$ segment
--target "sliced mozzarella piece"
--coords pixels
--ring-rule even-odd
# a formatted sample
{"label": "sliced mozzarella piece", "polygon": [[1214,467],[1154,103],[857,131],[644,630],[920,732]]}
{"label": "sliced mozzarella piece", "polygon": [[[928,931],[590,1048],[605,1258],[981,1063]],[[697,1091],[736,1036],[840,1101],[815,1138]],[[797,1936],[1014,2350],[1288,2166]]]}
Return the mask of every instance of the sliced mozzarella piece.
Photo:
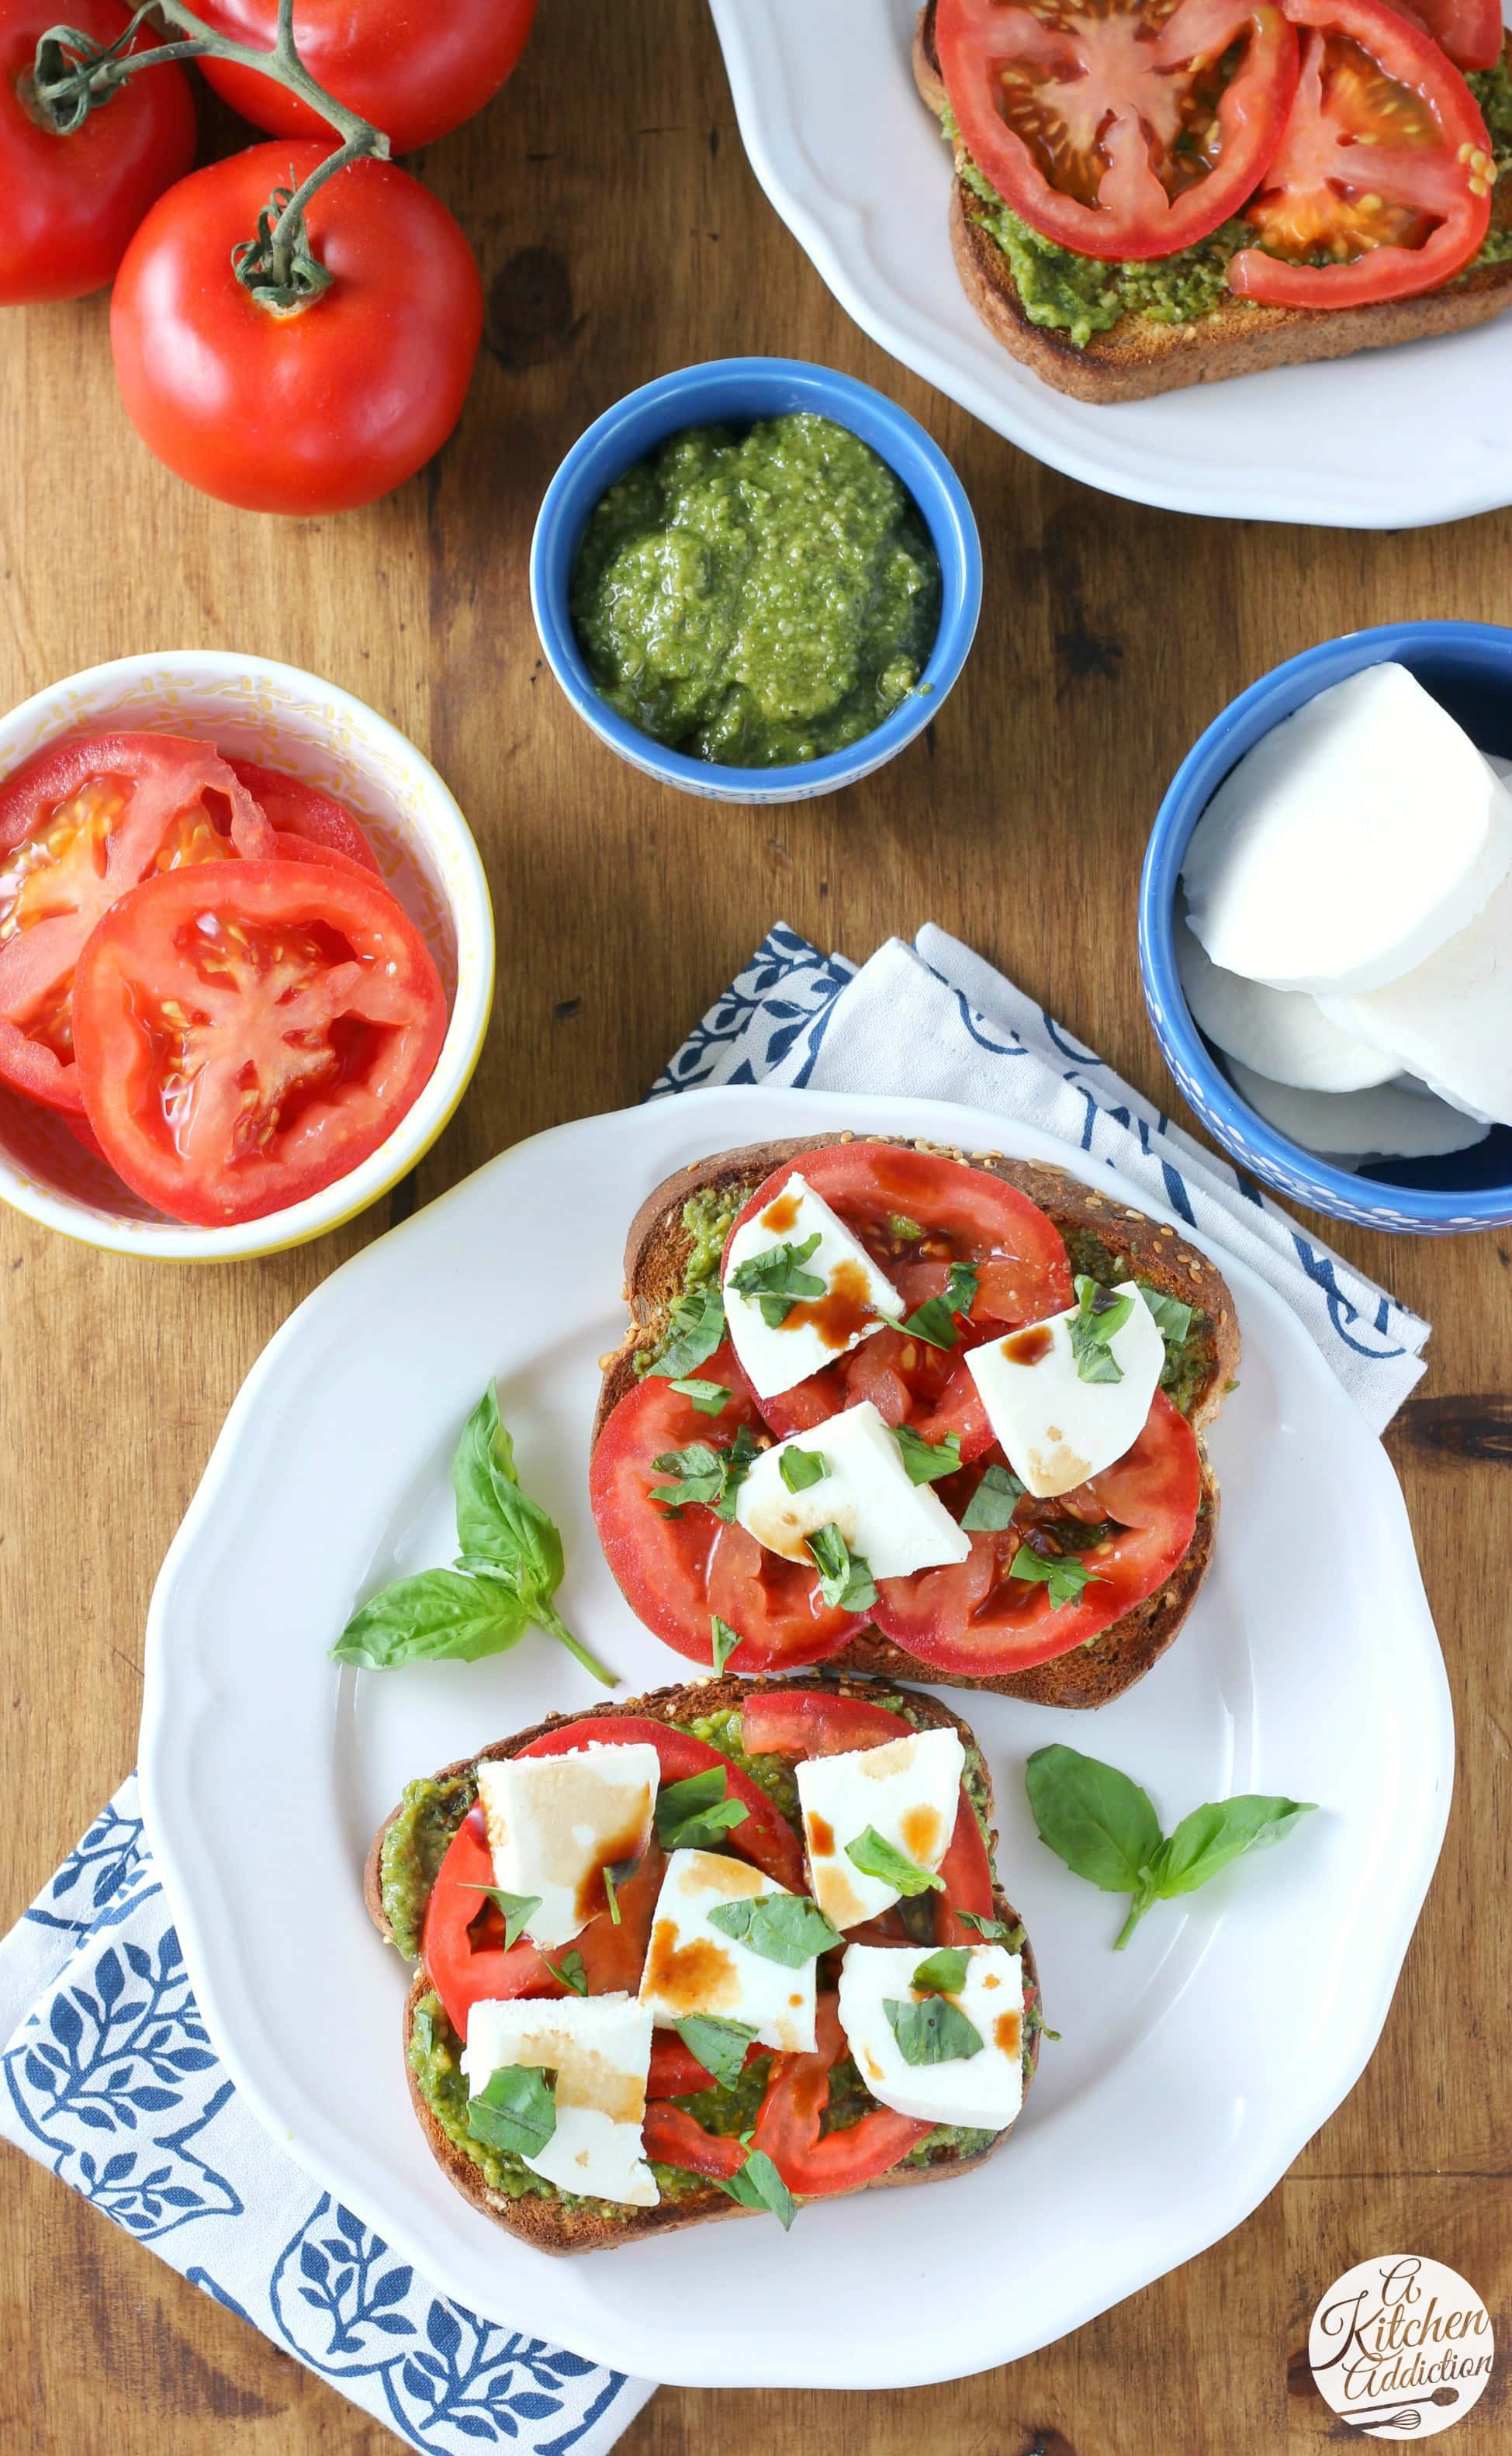
{"label": "sliced mozzarella piece", "polygon": [[973,2027],[982,2043],[974,2053],[940,2062],[912,2065],[904,2057],[886,2009],[888,2004],[922,2002],[910,1980],[929,1949],[852,1945],[847,1950],[839,1983],[839,2016],[866,2088],[883,2103],[906,2116],[983,2130],[1001,2130],[1017,2117],[1023,2098],[1024,1989],[1021,1957],[996,1943],[969,1947],[966,1983],[949,1999]]}
{"label": "sliced mozzarella piece", "polygon": [[590,1746],[563,1756],[484,1759],[478,1768],[478,1782],[498,1886],[515,1895],[539,1897],[540,1906],[525,1921],[524,1933],[548,1949],[566,1944],[607,1904],[602,1871],[641,1857],[649,1839],[661,1766],[654,1747],[637,1743]]}
{"label": "sliced mozzarella piece", "polygon": [[[904,1576],[921,1568],[964,1561],[970,1556],[971,1544],[931,1487],[911,1483],[897,1440],[872,1402],[867,1400],[828,1419],[810,1431],[780,1443],[761,1454],[741,1484],[736,1502],[737,1521],[766,1547],[796,1561],[809,1562],[806,1538],[828,1525],[837,1525],[851,1553],[865,1558],[874,1578]],[[823,1461],[824,1472],[816,1481],[791,1491],[784,1478],[784,1460],[795,1452]]]}
{"label": "sliced mozzarella piece", "polygon": [[495,2072],[507,2067],[539,2067],[555,2073],[556,2130],[541,2151],[522,2158],[531,2170],[562,2191],[637,2206],[656,2206],[661,2195],[644,2157],[642,2139],[653,2027],[650,2014],[624,1993],[553,2000],[480,2001],[471,2008],[461,2067],[472,2096],[480,2095]]}
{"label": "sliced mozzarella piece", "polygon": [[964,1748],[955,1730],[923,1730],[872,1749],[805,1760],[796,1769],[813,1895],[833,1924],[845,1930],[881,1914],[900,1898],[898,1888],[855,1867],[847,1851],[870,1829],[919,1868],[936,1873],[954,1832],[965,1763]]}
{"label": "sliced mozzarella piece", "polygon": [[1070,1333],[1079,1306],[970,1351],[966,1359],[994,1435],[1029,1493],[1041,1499],[1068,1492],[1125,1455],[1142,1432],[1164,1367],[1165,1350],[1161,1332],[1134,1281],[1120,1283],[1114,1293],[1134,1299],[1130,1317],[1106,1344],[1123,1378],[1115,1382],[1083,1380]]}
{"label": "sliced mozzarella piece", "polygon": [[[758,1396],[767,1399],[794,1386],[885,1325],[881,1316],[895,1321],[905,1309],[900,1295],[843,1220],[795,1172],[773,1200],[736,1230],[729,1242],[725,1285],[726,1320],[739,1361]],[[820,1242],[799,1268],[824,1283],[824,1296],[796,1301],[780,1324],[766,1321],[758,1298],[738,1292],[729,1282],[737,1266],[784,1245],[801,1246],[816,1233]]]}
{"label": "sliced mozzarella piece", "polygon": [[1350,1094],[1304,1092],[1272,1083],[1231,1059],[1229,1068],[1236,1089],[1252,1107],[1280,1133],[1313,1152],[1335,1155],[1423,1157],[1465,1150],[1483,1140],[1490,1128],[1434,1097],[1404,1090],[1395,1083]]}
{"label": "sliced mozzarella piece", "polygon": [[1369,667],[1320,694],[1277,726],[1238,761],[1204,810],[1188,847],[1182,872],[1192,928],[1216,965],[1280,988],[1328,993],[1376,988],[1418,964],[1473,919],[1512,867],[1512,800],[1464,732],[1403,666],[1390,663]]}
{"label": "sliced mozzarella piece", "polygon": [[1221,1050],[1275,1080],[1301,1088],[1338,1092],[1374,1086],[1389,1078],[1394,1067],[1389,1054],[1333,1021],[1316,997],[1305,992],[1278,990],[1215,965],[1189,926],[1178,918],[1175,933],[1176,968],[1189,1009],[1201,1031]]}
{"label": "sliced mozzarella piece", "polygon": [[1503,882],[1474,921],[1415,969],[1383,987],[1365,993],[1325,1000],[1325,1008],[1341,1025],[1375,1041],[1388,1062],[1404,1066],[1457,1108],[1481,1120],[1512,1124],[1512,881]]}
{"label": "sliced mozzarella piece", "polygon": [[661,2026],[671,2026],[694,2014],[750,2024],[760,2043],[784,2052],[810,2051],[815,2045],[816,1959],[793,1969],[763,1955],[710,1924],[709,1912],[725,1904],[787,1893],[786,1888],[740,1859],[697,1850],[677,1850],[671,1854],[657,1904],[639,2000]]}

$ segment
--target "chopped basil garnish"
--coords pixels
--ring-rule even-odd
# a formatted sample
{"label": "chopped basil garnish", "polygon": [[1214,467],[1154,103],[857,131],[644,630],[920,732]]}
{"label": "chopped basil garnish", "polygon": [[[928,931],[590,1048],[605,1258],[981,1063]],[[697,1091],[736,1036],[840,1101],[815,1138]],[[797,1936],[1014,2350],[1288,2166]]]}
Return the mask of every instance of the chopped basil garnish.
{"label": "chopped basil garnish", "polygon": [[483,1885],[466,1885],[463,1889],[477,1891],[489,1898],[501,1912],[505,1920],[505,1950],[511,1949],[519,1939],[529,1918],[541,1905],[541,1897],[516,1895],[495,1887]]}
{"label": "chopped basil garnish", "polygon": [[706,1914],[709,1925],[762,1957],[787,1968],[800,1968],[841,1942],[840,1933],[811,1899],[786,1893],[746,1898],[714,1906]]}
{"label": "chopped basil garnish", "polygon": [[1136,1280],[1135,1284],[1149,1308],[1169,1347],[1179,1347],[1189,1335],[1196,1309],[1179,1299],[1159,1290],[1144,1280]]}
{"label": "chopped basil garnish", "polygon": [[955,1472],[961,1464],[959,1435],[950,1433],[936,1443],[929,1441],[907,1423],[891,1427],[907,1471],[913,1484],[927,1484]]}
{"label": "chopped basil garnish", "polygon": [[726,1768],[719,1765],[659,1790],[655,1807],[655,1820],[658,1838],[664,1849],[718,1849],[727,1832],[745,1822],[750,1811],[743,1801],[727,1798]]}
{"label": "chopped basil garnish", "polygon": [[1003,1941],[1011,1952],[1019,1952],[1023,1946],[1025,1932],[1021,1922],[1009,1927],[994,1917],[986,1917],[962,1910],[956,1910],[954,1914],[958,1921],[969,1926],[987,1941]]}
{"label": "chopped basil garnish", "polygon": [[717,1282],[681,1296],[669,1310],[666,1334],[661,1355],[647,1369],[647,1378],[675,1379],[689,1375],[714,1352],[725,1336],[725,1318],[723,1293]]}
{"label": "chopped basil garnish", "polygon": [[821,1453],[785,1445],[779,1453],[779,1471],[784,1484],[789,1491],[796,1492],[807,1488],[825,1477],[828,1472],[827,1462]]}
{"label": "chopped basil garnish", "polygon": [[618,1899],[617,1885],[612,1867],[606,1864],[601,1869],[605,1893],[606,1906],[613,1925],[618,1926],[623,1922]]}
{"label": "chopped basil garnish", "polygon": [[[732,2178],[714,2178],[721,2189],[746,2209],[768,2211],[776,2216],[786,2231],[791,2228],[797,2205],[770,2157],[749,2145],[746,2161]],[[749,2135],[741,2135],[742,2139],[749,2143]]]}
{"label": "chopped basil garnish", "polygon": [[987,1466],[960,1522],[965,1532],[995,1532],[1004,1530],[1011,1524],[1017,1502],[1024,1494],[1026,1486],[1007,1466],[993,1463]]}
{"label": "chopped basil garnish", "polygon": [[768,1327],[781,1327],[796,1301],[822,1299],[826,1292],[826,1281],[800,1267],[812,1257],[822,1239],[817,1230],[800,1244],[785,1242],[751,1256],[732,1268],[727,1276],[728,1285],[740,1294],[755,1300]]}
{"label": "chopped basil garnish", "polygon": [[742,1642],[741,1634],[715,1613],[710,1617],[712,1668],[716,1674],[722,1673],[730,1656]]}
{"label": "chopped basil garnish", "polygon": [[936,1348],[949,1349],[957,1345],[959,1337],[953,1318],[956,1314],[969,1315],[979,1286],[979,1273],[973,1266],[956,1261],[950,1265],[946,1291],[929,1300],[901,1324],[902,1332]]}
{"label": "chopped basil garnish", "polygon": [[1017,1549],[1010,1566],[1010,1575],[1017,1579],[1043,1583],[1048,1586],[1052,1607],[1057,1609],[1078,1600],[1086,1585],[1094,1581],[1094,1574],[1075,1556],[1045,1555],[1025,1541]]}
{"label": "chopped basil garnish", "polygon": [[970,1967],[969,1947],[943,1947],[920,1963],[912,1973],[911,1985],[918,1994],[955,1995],[964,1987]]}
{"label": "chopped basil garnish", "polygon": [[847,1845],[847,1856],[863,1873],[894,1889],[900,1895],[910,1897],[930,1890],[944,1890],[942,1877],[920,1867],[869,1826],[858,1838]]}
{"label": "chopped basil garnish", "polygon": [[868,1610],[877,1599],[877,1589],[865,1557],[851,1554],[840,1528],[831,1522],[807,1538],[807,1547],[819,1576],[822,1596],[827,1605],[845,1611],[857,1612]]}
{"label": "chopped basil garnish", "polygon": [[959,2008],[941,1995],[931,1995],[923,2002],[885,1999],[883,2008],[905,2062],[913,2067],[969,2058],[981,2051],[984,2041],[974,2025]]}
{"label": "chopped basil garnish", "polygon": [[651,1485],[650,1497],[660,1503],[668,1516],[677,1516],[687,1503],[705,1504],[726,1524],[734,1521],[736,1498],[741,1484],[760,1451],[750,1426],[741,1425],[730,1444],[718,1448],[705,1442],[693,1442],[681,1450],[657,1455],[651,1463],[658,1471],[677,1478],[673,1484]]}
{"label": "chopped basil garnish", "polygon": [[733,2087],[740,2077],[747,2049],[758,2036],[754,2026],[704,2015],[686,2016],[675,2024],[678,2035],[721,2089]]}
{"label": "chopped basil garnish", "polygon": [[543,1952],[537,1948],[543,1966],[568,1989],[581,1996],[588,1994],[588,1983],[581,1953],[574,1951],[566,1953],[559,1966],[552,1963]]}
{"label": "chopped basil garnish", "polygon": [[1079,1379],[1089,1382],[1119,1382],[1123,1378],[1122,1369],[1111,1351],[1110,1341],[1131,1318],[1135,1299],[1129,1295],[1120,1296],[1088,1277],[1078,1276],[1074,1282],[1079,1307],[1069,1322],[1070,1341]]}
{"label": "chopped basil garnish", "polygon": [[507,2066],[494,2073],[481,2092],[469,2098],[467,2111],[468,2128],[474,2137],[497,2151],[529,2157],[537,2156],[552,2139],[557,2126],[553,2074],[535,2066]]}
{"label": "chopped basil garnish", "polygon": [[711,1416],[719,1415],[729,1402],[734,1394],[726,1386],[711,1381],[693,1378],[671,1379],[670,1386],[681,1395],[689,1399],[698,1412]]}

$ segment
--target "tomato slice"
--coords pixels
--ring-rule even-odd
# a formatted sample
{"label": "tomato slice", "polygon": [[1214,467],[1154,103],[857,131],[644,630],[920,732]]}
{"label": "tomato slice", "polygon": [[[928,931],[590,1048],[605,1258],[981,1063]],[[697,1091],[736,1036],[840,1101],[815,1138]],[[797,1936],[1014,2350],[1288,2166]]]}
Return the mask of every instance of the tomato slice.
{"label": "tomato slice", "polygon": [[[1163,1393],[1156,1392],[1143,1433],[1122,1459],[1053,1503],[1020,1504],[1011,1526],[999,1533],[973,1533],[967,1562],[879,1583],[874,1620],[885,1634],[939,1671],[989,1676],[1026,1670],[1088,1642],[1156,1590],[1183,1559],[1193,1540],[1201,1490],[1200,1457],[1192,1428]],[[1056,1607],[1046,1584],[1009,1575],[1012,1556],[1031,1529],[1047,1530],[1070,1521],[1102,1532],[1084,1558],[1093,1574],[1077,1599]],[[1038,1548],[1076,1549],[1052,1539]]]}
{"label": "tomato slice", "polygon": [[262,859],[154,876],[121,897],[97,924],[79,959],[73,993],[80,1079],[90,1121],[112,1164],[133,1190],[173,1217],[204,1226],[254,1219],[295,1203],[347,1174],[378,1148],[411,1106],[432,1073],[447,1029],[444,993],[424,942],[378,881],[352,870]]}
{"label": "tomato slice", "polygon": [[955,1316],[957,1334],[969,1319],[972,1336],[954,1350],[942,1350],[892,1329],[877,1330],[809,1380],[758,1404],[768,1426],[780,1436],[811,1429],[845,1407],[870,1399],[889,1425],[908,1422],[927,1440],[959,1436],[963,1460],[981,1455],[991,1443],[991,1428],[964,1360],[964,1348],[1063,1309],[1073,1301],[1073,1281],[1063,1239],[1048,1217],[1023,1194],[985,1171],[901,1146],[857,1141],[796,1155],[771,1174],[740,1214],[735,1229],[768,1206],[796,1172],[834,1209],[897,1286],[909,1312],[946,1291],[952,1262],[969,1262],[978,1271],[978,1286],[969,1316]]}
{"label": "tomato slice", "polygon": [[749,1811],[745,1822],[729,1830],[728,1847],[789,1890],[802,1890],[804,1878],[803,1850],[798,1836],[771,1799],[731,1759],[693,1734],[645,1716],[615,1714],[594,1716],[549,1729],[518,1753],[530,1757],[566,1754],[591,1744],[646,1743],[657,1749],[662,1784],[669,1785],[719,1766],[726,1772],[726,1796],[740,1800]]}
{"label": "tomato slice", "polygon": [[1327,310],[1406,297],[1441,286],[1476,256],[1489,226],[1494,168],[1485,123],[1463,79],[1428,34],[1384,0],[1284,0],[1288,14],[1301,31],[1301,72],[1283,137],[1246,215],[1260,243],[1233,256],[1228,279],[1235,294],[1260,303]]}
{"label": "tomato slice", "polygon": [[622,1590],[641,1620],[679,1653],[706,1668],[712,1661],[711,1617],[717,1614],[742,1637],[728,1663],[737,1672],[790,1668],[824,1659],[867,1621],[825,1606],[815,1573],[765,1549],[739,1525],[725,1524],[703,1504],[687,1503],[674,1519],[650,1495],[651,1486],[669,1481],[654,1461],[696,1443],[727,1447],[741,1427],[759,1427],[761,1419],[732,1348],[725,1342],[698,1370],[698,1378],[721,1383],[732,1393],[728,1404],[715,1417],[703,1415],[664,1379],[650,1375],[618,1402],[596,1443],[590,1471],[590,1498],[601,1543]]}
{"label": "tomato slice", "polygon": [[127,890],[152,875],[242,856],[262,857],[276,849],[268,821],[229,766],[207,745],[168,736],[127,734],[81,738],[41,750],[0,787],[0,1078],[51,1106],[81,1116],[84,1105],[73,1049],[72,984],[79,953],[100,917]]}
{"label": "tomato slice", "polygon": [[[648,2098],[658,2099],[698,2093],[714,2086],[714,2077],[673,2031],[658,2028],[653,2035],[647,2087]],[[747,2065],[770,2051],[755,2043],[747,2050],[745,2060]]]}
{"label": "tomato slice", "polygon": [[1485,70],[1495,67],[1502,56],[1506,35],[1500,0],[1410,0],[1401,12],[1422,25],[1455,65],[1463,70]]}
{"label": "tomato slice", "polygon": [[880,2106],[849,2127],[821,2135],[821,2120],[828,2105],[832,2068],[848,2052],[839,2019],[837,1996],[826,1993],[818,1997],[815,2052],[776,2057],[754,2127],[753,2145],[770,2156],[790,2191],[801,2198],[828,2197],[859,2189],[889,2171],[934,2128],[930,2122],[902,2116]]}
{"label": "tomato slice", "polygon": [[[688,2112],[651,2095],[643,2128],[643,2144],[647,2158],[716,2180],[730,2180],[746,2162],[746,2145],[735,2136],[712,2134]],[[653,2043],[653,2074],[656,2049]]]}
{"label": "tomato slice", "polygon": [[1297,81],[1298,47],[1280,7],[1241,0],[937,0],[936,43],[941,72],[962,136],[974,162],[1011,207],[1042,235],[1083,256],[1115,259],[1152,259],[1193,245],[1216,230],[1252,194],[1277,150]]}
{"label": "tomato slice", "polygon": [[249,760],[232,759],[229,766],[257,802],[274,829],[316,847],[329,848],[373,874],[378,874],[378,864],[362,828],[339,801],[300,778],[270,769]]}

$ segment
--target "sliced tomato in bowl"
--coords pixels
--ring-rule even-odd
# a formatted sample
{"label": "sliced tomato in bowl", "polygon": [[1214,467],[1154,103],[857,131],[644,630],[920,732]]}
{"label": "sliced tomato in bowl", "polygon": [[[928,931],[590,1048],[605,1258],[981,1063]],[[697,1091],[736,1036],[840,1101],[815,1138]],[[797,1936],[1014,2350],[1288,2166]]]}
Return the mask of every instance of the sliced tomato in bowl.
{"label": "sliced tomato in bowl", "polygon": [[1463,71],[1481,71],[1495,67],[1502,55],[1507,38],[1500,0],[1410,0],[1410,6],[1403,0],[1400,12],[1421,25],[1458,68]]}
{"label": "sliced tomato in bowl", "polygon": [[975,164],[1011,208],[1041,235],[1084,256],[1138,260],[1167,256],[1200,241],[1239,210],[1259,181],[1279,143],[1297,76],[1297,36],[1280,7],[1249,0],[937,0],[936,43],[941,71],[962,137]]}
{"label": "sliced tomato in bowl", "polygon": [[1232,259],[1228,282],[1236,295],[1258,303],[1323,310],[1376,303],[1440,288],[1471,262],[1487,234],[1495,172],[1485,122],[1463,78],[1421,27],[1383,0],[1284,0],[1301,36],[1300,79],[1280,145],[1245,215],[1258,242]]}
{"label": "sliced tomato in bowl", "polygon": [[739,1216],[730,1233],[771,1205],[795,1172],[840,1216],[898,1289],[908,1315],[948,1291],[953,1265],[970,1264],[976,1278],[970,1308],[953,1316],[955,1346],[942,1349],[901,1330],[878,1329],[810,1379],[758,1404],[767,1426],[781,1437],[810,1429],[844,1408],[869,1398],[889,1425],[907,1422],[929,1441],[959,1436],[963,1458],[972,1459],[991,1445],[991,1429],[964,1360],[965,1348],[1063,1309],[1073,1301],[1072,1277],[1063,1238],[1046,1215],[1022,1193],[985,1170],[901,1145],[857,1140],[799,1154],[771,1173]]}
{"label": "sliced tomato in bowl", "polygon": [[158,874],[121,896],[96,925],[78,960],[73,992],[74,1034],[85,1110],[105,1155],[130,1187],[174,1218],[203,1226],[230,1225],[291,1206],[356,1169],[395,1129],[431,1076],[446,1033],[445,994],[425,944],[379,881],[355,870],[273,859]]}
{"label": "sliced tomato in bowl", "polygon": [[[231,759],[227,763],[255,800],[273,828],[282,836],[318,848],[328,848],[377,875],[380,868],[363,829],[340,801],[303,779],[242,759]],[[290,849],[286,844],[280,850],[286,857]]]}
{"label": "sliced tomato in bowl", "polygon": [[0,1078],[45,1104],[82,1116],[84,1104],[74,1058],[72,990],[78,957],[96,923],[121,895],[150,876],[276,851],[274,832],[255,801],[227,764],[207,745],[154,733],[87,736],[50,746],[0,785]]}

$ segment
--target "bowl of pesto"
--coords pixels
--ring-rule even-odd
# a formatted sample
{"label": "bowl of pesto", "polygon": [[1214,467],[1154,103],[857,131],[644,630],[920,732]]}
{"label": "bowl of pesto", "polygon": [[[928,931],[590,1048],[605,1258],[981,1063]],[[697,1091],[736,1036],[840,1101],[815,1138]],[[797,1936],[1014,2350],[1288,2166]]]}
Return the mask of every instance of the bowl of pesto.
{"label": "bowl of pesto", "polygon": [[531,556],[532,608],[545,655],[568,701],[602,740],[641,771],[693,794],[734,803],[787,803],[832,792],[885,765],[926,728],[958,676],[974,635],[981,599],[981,551],[971,508],[950,465],[923,427],[877,391],[841,374],[800,361],[757,358],[711,362],[662,377],[607,410],[573,446],[547,489],[537,522]]}

